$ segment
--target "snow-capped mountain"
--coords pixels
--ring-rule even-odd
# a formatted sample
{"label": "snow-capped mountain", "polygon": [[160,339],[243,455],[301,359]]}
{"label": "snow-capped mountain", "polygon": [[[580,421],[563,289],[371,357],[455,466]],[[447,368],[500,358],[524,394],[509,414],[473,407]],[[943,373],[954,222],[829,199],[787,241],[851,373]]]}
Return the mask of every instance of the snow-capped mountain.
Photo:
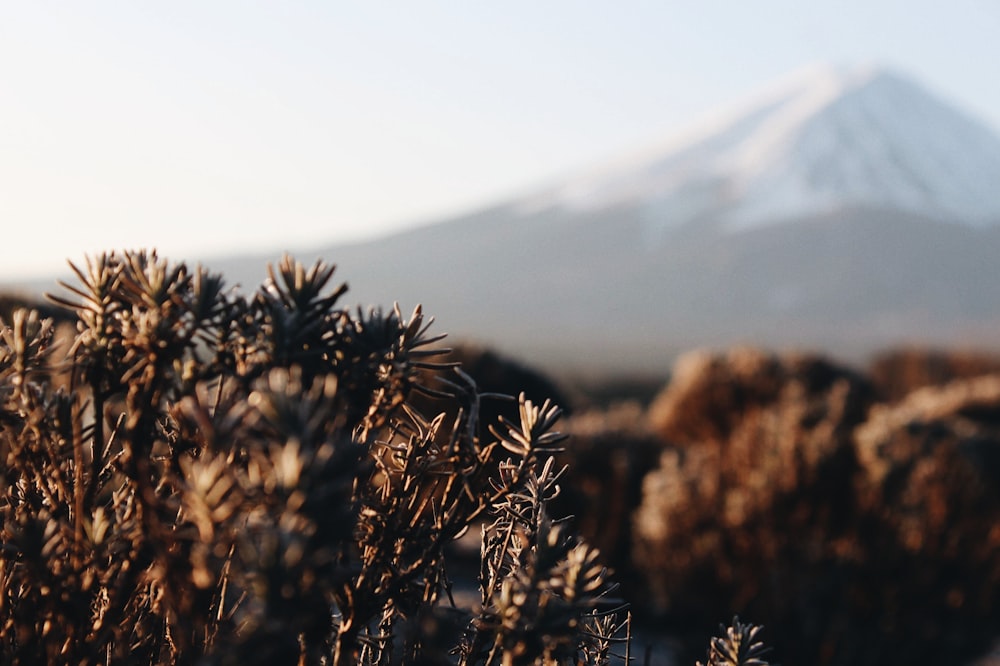
{"label": "snow-capped mountain", "polygon": [[526,210],[552,206],[583,210],[638,204],[656,225],[676,227],[708,215],[735,230],[858,206],[889,208],[975,225],[1000,223],[1000,137],[901,76],[873,67],[814,66],[799,72],[732,110],[683,132],[652,155],[639,157],[561,184],[525,201]]}
{"label": "snow-capped mountain", "polygon": [[[983,345],[1000,340],[1000,140],[990,130],[903,76],[873,68],[810,68],[667,142],[652,145],[643,153],[473,213],[370,242],[331,247],[317,254],[335,263],[358,303],[424,305],[445,332],[480,340],[548,365],[613,366],[622,370],[661,369],[683,348],[741,342],[826,349],[856,356],[899,341]],[[260,282],[263,259],[209,263],[248,285]]]}

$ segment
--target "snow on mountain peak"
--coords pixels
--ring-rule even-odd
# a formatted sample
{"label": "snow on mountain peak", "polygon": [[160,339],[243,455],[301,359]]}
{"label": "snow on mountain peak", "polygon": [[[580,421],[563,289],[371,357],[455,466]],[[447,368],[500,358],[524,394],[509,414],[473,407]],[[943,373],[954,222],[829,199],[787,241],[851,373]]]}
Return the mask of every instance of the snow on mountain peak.
{"label": "snow on mountain peak", "polygon": [[652,157],[615,165],[565,184],[523,203],[532,208],[553,206],[574,209],[599,209],[622,205],[640,206],[653,234],[699,219],[715,218],[734,231],[769,224],[799,216],[831,212],[845,207],[864,206],[908,211],[970,225],[1000,223],[1000,139],[983,126],[899,75],[872,66],[856,67],[813,66],[799,72],[753,98],[750,103],[682,135]]}

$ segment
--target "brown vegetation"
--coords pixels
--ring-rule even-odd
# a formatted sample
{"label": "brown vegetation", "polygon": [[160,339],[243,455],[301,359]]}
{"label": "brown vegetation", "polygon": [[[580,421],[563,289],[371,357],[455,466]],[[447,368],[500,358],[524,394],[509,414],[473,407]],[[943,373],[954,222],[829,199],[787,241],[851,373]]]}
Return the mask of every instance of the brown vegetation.
{"label": "brown vegetation", "polygon": [[[871,382],[856,373],[816,357],[775,355],[739,348],[724,354],[694,353],[678,361],[673,380],[650,409],[649,419],[663,446],[658,468],[644,478],[642,503],[635,514],[634,560],[650,593],[648,603],[664,617],[662,626],[681,630],[682,640],[700,633],[721,613],[738,611],[770,625],[776,650],[790,663],[833,664],[916,664],[963,663],[986,649],[998,634],[1000,580],[1000,376],[995,375],[917,391],[898,404],[877,403]],[[698,642],[687,642],[686,656],[700,652]]]}
{"label": "brown vegetation", "polygon": [[892,402],[903,399],[911,392],[926,386],[938,386],[953,380],[1000,373],[1000,357],[982,352],[917,348],[915,346],[884,351],[874,357],[869,366],[869,373],[883,401]]}
{"label": "brown vegetation", "polygon": [[638,576],[632,562],[633,523],[632,514],[642,501],[642,480],[657,464],[663,445],[647,426],[644,410],[637,402],[625,402],[602,411],[586,411],[568,418],[563,426],[569,436],[559,460],[567,465],[563,493],[554,503],[563,513],[574,515],[574,523],[584,537],[599,548],[617,572],[617,577],[632,598],[644,589],[644,581]]}
{"label": "brown vegetation", "polygon": [[[60,347],[53,323],[11,307],[0,347],[0,450],[2,454],[0,646],[4,662],[147,663],[606,663],[628,650],[627,627],[597,550],[618,568],[645,626],[679,639],[684,662],[704,656],[704,638],[718,619],[734,612],[765,622],[784,662],[822,665],[963,663],[989,647],[1000,631],[1000,365],[987,357],[908,351],[878,357],[866,376],[817,356],[771,354],[752,349],[686,355],[652,406],[634,402],[575,412],[554,431],[561,412],[544,402],[567,393],[535,372],[486,351],[466,347],[445,357],[419,310],[408,320],[395,310],[351,313],[336,306],[343,289],[329,287],[332,269],[284,262],[249,299],[224,290],[220,276],[163,261],[151,253],[102,256],[79,273],[82,282],[54,300],[70,309],[75,328]],[[453,604],[449,545],[468,528],[482,532],[476,602]],[[736,621],[711,643],[708,664],[762,664],[759,628]],[[494,395],[528,391],[519,401]]]}
{"label": "brown vegetation", "polygon": [[[5,663],[144,664],[533,664],[607,664],[628,626],[596,549],[574,535],[549,509],[561,474],[552,457],[563,437],[553,430],[560,409],[519,399],[517,418],[493,422],[488,439],[481,436],[478,391],[466,374],[432,362],[440,353],[419,309],[407,320],[397,310],[350,313],[335,306],[344,289],[329,286],[334,269],[320,264],[309,269],[286,258],[250,299],[225,290],[220,276],[142,252],[102,255],[77,272],[81,282],[53,300],[74,312],[78,332],[71,346],[55,347],[52,323],[20,309],[0,331],[0,538],[0,660]],[[465,608],[452,603],[445,547],[469,528],[482,530],[480,602]],[[425,416],[410,405],[424,372],[448,373],[452,416]],[[61,371],[68,391],[48,380]]]}

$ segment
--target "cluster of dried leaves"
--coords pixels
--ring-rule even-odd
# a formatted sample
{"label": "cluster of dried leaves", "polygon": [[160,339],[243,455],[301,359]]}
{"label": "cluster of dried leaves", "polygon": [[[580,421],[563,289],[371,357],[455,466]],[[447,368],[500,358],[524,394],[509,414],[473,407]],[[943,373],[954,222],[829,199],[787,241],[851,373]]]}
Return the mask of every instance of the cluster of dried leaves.
{"label": "cluster of dried leaves", "polygon": [[[419,308],[408,320],[395,310],[353,313],[336,305],[346,288],[330,288],[333,269],[320,263],[308,269],[286,257],[251,298],[226,289],[221,276],[162,260],[153,252],[106,253],[75,269],[80,281],[52,300],[76,313],[77,330],[71,342],[58,346],[51,322],[22,309],[2,329],[0,360],[0,660],[5,663],[146,664],[419,664],[604,664],[628,657],[628,619],[594,550],[547,513],[561,474],[551,462],[561,437],[553,431],[560,410],[520,399],[520,422],[502,420],[481,437],[477,388],[460,369],[432,361],[440,351]],[[453,603],[445,547],[471,527],[483,530],[481,600],[466,608]],[[432,395],[448,405],[449,416],[426,417],[408,403],[414,391]]]}

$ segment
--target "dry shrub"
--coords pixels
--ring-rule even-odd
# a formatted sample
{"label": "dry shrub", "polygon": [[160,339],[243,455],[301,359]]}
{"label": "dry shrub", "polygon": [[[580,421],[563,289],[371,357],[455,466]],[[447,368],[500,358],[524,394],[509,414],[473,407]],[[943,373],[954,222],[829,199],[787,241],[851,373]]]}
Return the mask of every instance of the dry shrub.
{"label": "dry shrub", "polygon": [[917,389],[930,386],[939,386],[957,379],[970,378],[1000,372],[1000,359],[996,355],[966,351],[931,349],[915,347],[887,350],[875,356],[869,366],[869,373],[882,399],[887,402],[894,402],[902,399]]}
{"label": "dry shrub", "polygon": [[[672,382],[650,408],[653,427],[670,445],[662,454],[659,468],[644,479],[644,500],[636,515],[635,562],[647,578],[651,604],[687,637],[702,634],[720,614],[734,611],[749,614],[779,629],[774,646],[793,663],[824,663],[822,656],[838,638],[840,628],[827,622],[830,613],[837,613],[841,582],[852,557],[851,529],[856,512],[852,481],[856,466],[850,435],[869,407],[871,390],[862,377],[813,356],[780,357],[751,349],[735,349],[722,356],[698,351],[679,360]],[[700,643],[688,642],[685,655],[690,659],[698,653]]]}
{"label": "dry shrub", "polygon": [[[479,410],[479,419],[482,436],[488,436],[488,426],[502,417],[509,420],[518,418],[518,404],[512,397],[521,394],[536,404],[541,404],[547,401],[560,405],[565,415],[571,413],[572,406],[568,397],[559,385],[541,372],[493,350],[468,343],[453,343],[445,353],[438,358],[439,364],[453,365],[460,368],[475,384],[480,395]],[[423,385],[444,391],[443,396],[424,393],[411,396],[410,403],[417,410],[426,413],[447,413],[450,420],[456,416],[459,405],[450,397],[449,378],[438,371],[422,370],[417,379]]]}
{"label": "dry shrub", "polygon": [[[520,398],[517,417],[494,422],[487,437],[479,426],[479,391],[464,372],[434,363],[441,352],[419,308],[407,319],[397,310],[352,313],[337,306],[345,287],[330,286],[334,268],[318,263],[310,269],[286,257],[250,298],[226,290],[222,277],[144,252],[101,255],[75,271],[80,281],[52,299],[73,312],[78,330],[71,345],[55,348],[52,323],[25,309],[14,313],[0,340],[0,613],[0,662],[20,664],[394,664],[609,664],[628,624],[596,551],[550,514],[550,501],[558,492],[559,408]],[[480,604],[464,608],[453,604],[444,548],[471,527],[484,524]],[[425,415],[411,405],[427,372],[448,375],[449,414]],[[58,388],[47,377],[53,361],[63,368],[69,388]]]}
{"label": "dry shrub", "polygon": [[588,541],[598,547],[618,573],[618,578],[631,597],[643,589],[644,583],[635,573],[632,563],[632,515],[642,502],[642,479],[656,467],[664,444],[649,430],[644,409],[637,402],[625,402],[600,410],[588,410],[567,418],[561,427],[571,436],[558,459],[568,465],[562,494],[554,504],[560,513],[573,514],[575,527]]}
{"label": "dry shrub", "polygon": [[869,553],[867,562],[873,582],[858,589],[859,604],[873,631],[883,642],[898,646],[898,653],[909,663],[939,663],[967,658],[987,649],[997,635],[1000,618],[1000,374],[919,389],[898,404],[875,407],[868,421],[857,430],[856,439],[862,473],[858,480],[859,498],[871,526],[862,536]]}
{"label": "dry shrub", "polygon": [[[652,409],[653,426],[674,445],[662,454],[659,468],[645,479],[643,504],[636,516],[636,560],[648,577],[653,599],[673,627],[702,626],[729,609],[749,614],[779,629],[774,645],[790,663],[837,664],[918,664],[964,663],[986,649],[997,635],[1000,547],[1000,377],[993,376],[919,390],[897,405],[872,405],[870,385],[852,372],[809,357],[782,358],[750,350],[735,350],[726,355],[693,354],[680,363],[675,378]],[[698,643],[691,642],[687,654],[697,653]]]}

